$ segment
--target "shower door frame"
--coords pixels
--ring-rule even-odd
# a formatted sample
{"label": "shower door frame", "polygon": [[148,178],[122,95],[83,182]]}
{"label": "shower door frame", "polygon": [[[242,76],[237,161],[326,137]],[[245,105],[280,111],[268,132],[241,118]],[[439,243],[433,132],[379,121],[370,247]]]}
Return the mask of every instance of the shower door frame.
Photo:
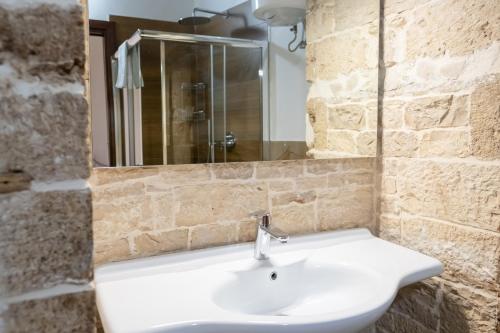
{"label": "shower door frame", "polygon": [[[227,47],[261,49],[261,62],[259,71],[260,83],[260,89],[261,131],[260,135],[261,139],[261,161],[267,155],[264,151],[265,144],[270,138],[269,73],[269,45],[268,41],[252,40],[226,37],[191,34],[144,30],[139,29],[127,42],[129,47],[133,47],[142,40],[156,40],[160,41],[161,75],[162,101],[162,139],[163,165],[168,165],[167,150],[167,139],[168,135],[167,126],[167,119],[168,115],[165,77],[166,73],[165,63],[166,57],[165,46],[165,42],[176,42],[206,45],[210,46],[211,56],[211,91],[211,111],[213,114],[215,105],[213,95],[213,54],[214,46],[222,46],[223,50],[223,62],[224,66],[223,83],[224,133],[226,133],[226,106],[227,102],[226,81],[226,55]],[[213,125],[210,133],[211,153],[211,163],[215,163],[214,150],[214,127]],[[227,161],[226,137],[224,134],[224,162]],[[131,113],[130,106],[128,112]]]}

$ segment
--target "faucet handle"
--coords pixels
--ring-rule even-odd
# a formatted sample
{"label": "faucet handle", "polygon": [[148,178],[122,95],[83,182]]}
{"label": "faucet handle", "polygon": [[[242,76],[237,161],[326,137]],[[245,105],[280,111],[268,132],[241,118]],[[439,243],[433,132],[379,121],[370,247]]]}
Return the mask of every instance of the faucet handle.
{"label": "faucet handle", "polygon": [[260,210],[250,214],[250,216],[256,218],[260,225],[264,226],[265,227],[269,227],[271,218],[271,215],[269,211],[264,210]]}

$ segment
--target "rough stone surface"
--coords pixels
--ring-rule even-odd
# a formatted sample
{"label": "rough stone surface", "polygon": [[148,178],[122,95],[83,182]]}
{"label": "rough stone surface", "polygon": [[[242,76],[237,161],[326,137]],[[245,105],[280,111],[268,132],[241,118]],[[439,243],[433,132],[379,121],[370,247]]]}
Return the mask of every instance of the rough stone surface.
{"label": "rough stone surface", "polygon": [[356,135],[354,132],[346,130],[334,130],[328,132],[328,149],[335,152],[341,153],[345,153],[349,154],[350,153],[357,152],[357,146],[355,137]]}
{"label": "rough stone surface", "polygon": [[323,195],[319,197],[318,202],[319,230],[325,231],[344,228],[369,227],[373,227],[374,219],[372,208],[373,193],[371,187],[352,187],[348,192],[343,188],[333,188]]}
{"label": "rough stone surface", "polygon": [[[408,102],[404,116],[406,126],[411,129],[417,130],[441,127],[454,127],[467,125],[468,119],[468,101],[467,96],[446,96],[442,97],[433,97],[419,98]],[[387,110],[389,113],[391,110]]]}
{"label": "rough stone surface", "polygon": [[222,164],[213,164],[212,169],[216,178],[221,179],[248,179],[253,177],[254,171],[254,165],[249,163],[250,164],[241,164],[229,164],[228,165]]}
{"label": "rough stone surface", "polygon": [[16,295],[24,292],[53,286],[66,281],[77,281],[88,282],[92,277],[92,261],[91,252],[92,244],[91,209],[91,198],[90,191],[75,191],[36,193],[25,191],[0,196],[0,261],[4,267],[0,274],[0,296]]}
{"label": "rough stone surface", "polygon": [[[441,56],[446,53],[452,55],[464,55],[487,46],[493,42],[500,40],[500,3],[496,0],[481,0],[477,1],[463,0],[444,0],[431,2],[427,5],[416,7],[413,20],[415,24],[409,25],[407,33],[407,59],[414,59],[418,57],[434,57]],[[443,24],[442,13],[447,13],[447,24]],[[428,38],[431,34],[434,38]]]}
{"label": "rough stone surface", "polygon": [[491,232],[420,218],[403,218],[401,229],[403,245],[435,257],[441,260],[445,266],[443,277],[449,281],[460,282],[491,290],[498,290],[498,285],[496,279],[499,271],[498,260],[500,253],[498,246],[500,242],[500,236]]}
{"label": "rough stone surface", "polygon": [[418,139],[417,134],[413,132],[393,131],[384,131],[383,136],[383,144],[382,142],[383,155],[387,157],[413,157],[417,155],[418,147]]}
{"label": "rough stone surface", "polygon": [[366,111],[365,108],[359,105],[347,105],[343,106],[339,106],[335,107],[329,109],[329,129],[360,129],[365,127],[365,115]]}
{"label": "rough stone surface", "polygon": [[498,75],[478,87],[471,96],[471,144],[474,156],[483,159],[500,159],[500,75]]}
{"label": "rough stone surface", "polygon": [[[81,7],[76,5],[67,10],[55,5],[41,3],[37,6],[4,11],[0,9],[3,15],[0,27],[2,34],[0,45],[0,51],[9,53],[14,59],[18,58],[27,61],[23,64],[19,61],[15,65],[20,67],[30,75],[41,77],[45,81],[76,81],[81,82],[84,72],[85,57],[84,48],[84,25]],[[32,27],[36,27],[36,31]]]}
{"label": "rough stone surface", "polygon": [[485,291],[481,289],[474,289],[461,284],[454,284],[444,283],[443,290],[443,299],[440,305],[441,325],[441,332],[446,333],[459,333],[478,332],[485,333],[496,332],[498,320],[497,313],[498,301],[498,293],[493,293]]}
{"label": "rough stone surface", "polygon": [[378,225],[380,236],[440,259],[445,267],[445,272],[433,280],[432,297],[428,297],[424,291],[403,289],[389,311],[376,325],[378,332],[391,333],[425,332],[430,333],[493,333],[500,329],[498,315],[499,303],[499,254],[500,209],[498,193],[500,186],[499,142],[500,100],[499,80],[500,2],[493,0],[384,0],[384,55],[385,75],[382,105],[383,152],[380,185]]}
{"label": "rough stone surface", "polygon": [[[306,51],[306,79],[313,83],[309,93],[307,107],[312,134],[308,136],[309,156],[316,158],[355,156],[376,156],[376,137],[375,132],[377,124],[378,52],[379,2],[372,0],[309,0],[308,4],[307,25],[308,43]],[[342,132],[331,130],[344,130]]]}
{"label": "rough stone surface", "polygon": [[176,229],[171,231],[144,233],[134,239],[135,249],[136,252],[146,256],[151,255],[155,255],[167,252],[172,252],[182,250],[186,250],[188,238],[188,229]]}
{"label": "rough stone surface", "polygon": [[[373,158],[351,158],[347,159],[239,163],[213,166],[195,165],[187,167],[195,176],[189,181],[189,172],[184,172],[177,166],[95,169],[90,181],[93,193],[95,250],[95,261],[98,265],[108,262],[152,255],[186,249],[194,249],[254,240],[256,235],[256,220],[249,217],[253,213],[260,210],[272,211],[274,223],[287,232],[293,234],[304,234],[320,230],[320,219],[331,212],[327,205],[338,208],[324,225],[325,230],[346,228],[352,225],[372,227],[373,209],[372,205],[375,163]],[[350,204],[355,204],[362,218],[355,221],[359,216],[352,217]],[[335,187],[338,199],[329,197],[329,187]],[[341,194],[346,194],[347,198],[344,202]]]}
{"label": "rough stone surface", "polygon": [[307,100],[307,110],[309,118],[310,123],[312,127],[314,134],[314,138],[313,147],[317,149],[323,149],[327,148],[327,141],[328,119],[328,109],[324,101],[319,98],[314,99]]}
{"label": "rough stone surface", "polygon": [[434,130],[423,134],[419,146],[419,157],[465,157],[469,155],[469,131],[463,130]]}
{"label": "rough stone surface", "polygon": [[0,96],[0,143],[0,166],[4,165],[6,170],[22,170],[33,179],[39,181],[87,178],[89,174],[89,148],[87,136],[88,116],[87,111],[88,105],[83,96],[64,92],[59,93],[36,95],[26,98],[18,96],[4,97]]}
{"label": "rough stone surface", "polygon": [[398,193],[402,209],[414,215],[431,217],[443,220],[474,226],[493,231],[500,231],[500,210],[498,196],[498,188],[500,188],[500,166],[494,165],[478,165],[462,163],[443,163],[413,160],[400,164],[400,169],[397,179]]}
{"label": "rough stone surface", "polygon": [[64,332],[94,332],[96,323],[95,322],[96,309],[95,302],[95,295],[94,291],[90,291],[73,294],[67,294],[51,298],[31,300],[9,305],[4,315],[5,332],[13,332],[17,333],[32,332],[57,333]]}
{"label": "rough stone surface", "polygon": [[133,255],[131,251],[129,242],[127,238],[118,238],[108,241],[96,241],[94,244],[95,251],[94,260],[94,264],[97,265],[113,261],[119,261],[128,259],[132,257]]}
{"label": "rough stone surface", "polygon": [[217,246],[225,245],[237,242],[238,238],[238,232],[235,224],[229,225],[209,224],[211,225],[202,225],[194,227],[191,231],[190,244],[190,249],[196,249]]}

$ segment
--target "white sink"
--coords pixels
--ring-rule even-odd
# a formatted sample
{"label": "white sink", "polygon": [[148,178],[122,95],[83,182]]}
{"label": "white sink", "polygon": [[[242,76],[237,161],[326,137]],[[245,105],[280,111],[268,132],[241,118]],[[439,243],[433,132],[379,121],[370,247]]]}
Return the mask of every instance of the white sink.
{"label": "white sink", "polygon": [[389,307],[400,287],[440,274],[443,268],[438,260],[377,238],[364,229],[326,233],[292,238],[288,245],[273,245],[270,261],[258,261],[253,258],[253,244],[244,244],[129,261],[104,266],[96,270],[96,285],[98,309],[106,332],[117,333],[137,332],[222,333],[354,333],[374,323]]}

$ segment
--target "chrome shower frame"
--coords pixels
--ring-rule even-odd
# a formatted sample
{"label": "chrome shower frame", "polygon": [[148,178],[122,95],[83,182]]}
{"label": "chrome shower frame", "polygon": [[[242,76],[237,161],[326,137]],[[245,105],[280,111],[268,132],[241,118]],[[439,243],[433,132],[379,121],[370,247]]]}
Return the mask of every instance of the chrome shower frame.
{"label": "chrome shower frame", "polygon": [[[165,72],[165,61],[166,57],[165,46],[166,41],[209,45],[213,56],[213,46],[223,46],[224,68],[223,90],[224,98],[224,120],[226,116],[226,70],[225,66],[227,47],[260,49],[261,53],[261,64],[259,72],[260,81],[261,103],[261,137],[262,141],[261,148],[262,154],[260,159],[265,160],[267,155],[264,149],[264,143],[270,140],[270,134],[269,75],[268,71],[269,65],[269,41],[253,40],[227,37],[213,36],[145,30],[139,29],[126,41],[129,48],[135,46],[142,40],[156,40],[160,41],[160,50],[161,64],[160,68],[162,79],[162,134],[163,164],[168,165],[167,157],[168,137],[167,119],[168,113],[167,107],[168,103],[165,88],[166,83],[164,82]],[[116,152],[122,152],[122,141],[116,141]],[[126,112],[133,115],[134,111],[134,105],[128,104]],[[122,156],[117,153],[117,163],[122,161],[121,165],[127,165]],[[120,119],[121,117],[119,108],[115,108],[115,119]],[[211,97],[211,109],[214,110],[215,104],[214,99]],[[226,136],[224,139],[224,147],[227,147]],[[212,162],[214,164],[214,153],[211,153]],[[133,156],[135,152],[129,151],[128,154]],[[113,58],[117,58],[119,52],[116,52]],[[212,141],[214,141],[212,127]],[[226,162],[226,153],[224,158]]]}

